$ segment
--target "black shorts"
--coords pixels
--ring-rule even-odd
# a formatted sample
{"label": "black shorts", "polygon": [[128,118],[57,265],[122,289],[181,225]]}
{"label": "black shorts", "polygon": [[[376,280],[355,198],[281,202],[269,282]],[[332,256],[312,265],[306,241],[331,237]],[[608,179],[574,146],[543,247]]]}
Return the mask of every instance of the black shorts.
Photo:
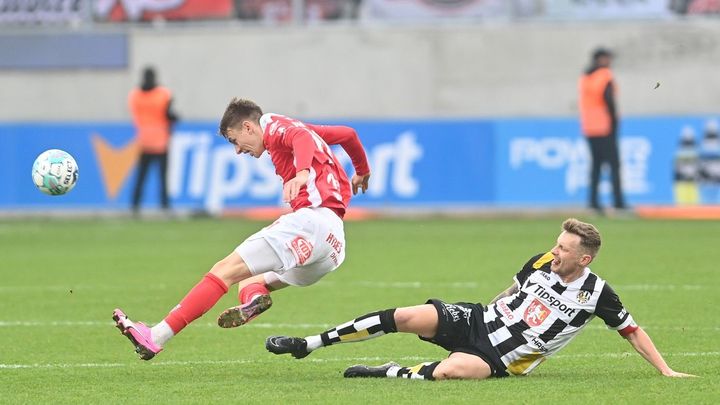
{"label": "black shorts", "polygon": [[458,352],[474,355],[483,359],[491,367],[493,377],[504,377],[508,376],[505,366],[502,362],[499,355],[488,338],[488,333],[483,321],[483,305],[464,302],[449,304],[437,299],[430,299],[425,303],[434,305],[438,313],[438,329],[435,337],[429,338],[420,337],[420,339],[436,344],[453,353]]}

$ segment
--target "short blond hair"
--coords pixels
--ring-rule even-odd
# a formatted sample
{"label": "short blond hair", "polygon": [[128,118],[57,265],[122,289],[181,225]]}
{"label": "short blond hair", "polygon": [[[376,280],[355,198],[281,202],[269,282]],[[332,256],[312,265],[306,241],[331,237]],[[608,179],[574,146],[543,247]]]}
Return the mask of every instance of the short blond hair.
{"label": "short blond hair", "polygon": [[587,252],[591,257],[595,257],[599,252],[601,245],[601,237],[597,228],[593,225],[589,223],[586,223],[574,218],[569,218],[563,222],[562,227],[563,230],[569,233],[577,235],[580,237],[580,244]]}

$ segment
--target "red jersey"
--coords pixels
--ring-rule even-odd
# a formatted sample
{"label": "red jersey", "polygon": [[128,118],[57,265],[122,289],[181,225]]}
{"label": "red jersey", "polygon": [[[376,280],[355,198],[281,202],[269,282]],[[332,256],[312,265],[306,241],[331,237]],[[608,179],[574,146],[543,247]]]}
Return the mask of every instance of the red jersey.
{"label": "red jersey", "polygon": [[284,184],[295,177],[298,171],[309,170],[308,183],[302,187],[297,197],[289,202],[294,211],[306,207],[326,207],[332,210],[342,218],[350,201],[351,193],[351,185],[346,174],[328,145],[339,144],[349,155],[357,174],[361,176],[369,173],[369,166],[365,152],[354,129],[344,126],[327,126],[306,124],[297,120],[281,115],[269,113],[260,117],[260,125],[264,132],[263,139],[264,145],[270,156],[278,174],[282,179]]}

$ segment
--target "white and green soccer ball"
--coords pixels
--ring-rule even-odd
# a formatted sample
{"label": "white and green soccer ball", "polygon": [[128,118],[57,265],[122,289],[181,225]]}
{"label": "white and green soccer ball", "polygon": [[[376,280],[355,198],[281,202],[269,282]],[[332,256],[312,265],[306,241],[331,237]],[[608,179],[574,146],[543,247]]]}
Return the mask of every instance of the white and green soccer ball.
{"label": "white and green soccer ball", "polygon": [[32,169],[32,178],[34,183],[38,188],[42,192],[49,195],[61,195],[66,193],[73,189],[78,179],[78,167],[73,157],[66,152],[58,149],[52,149],[44,152],[39,155],[34,162]]}

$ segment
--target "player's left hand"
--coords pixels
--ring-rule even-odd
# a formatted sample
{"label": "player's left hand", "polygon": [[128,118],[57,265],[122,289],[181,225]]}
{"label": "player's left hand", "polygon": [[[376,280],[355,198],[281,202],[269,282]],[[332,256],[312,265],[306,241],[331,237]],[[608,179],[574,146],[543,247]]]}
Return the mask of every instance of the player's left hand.
{"label": "player's left hand", "polygon": [[667,377],[683,378],[692,377],[698,377],[695,375],[689,374],[673,371],[675,370],[669,370],[668,372],[664,372],[663,375]]}
{"label": "player's left hand", "polygon": [[306,185],[309,175],[309,170],[303,170],[296,173],[296,177],[295,177],[284,184],[283,189],[283,201],[288,203],[297,197],[301,188]]}
{"label": "player's left hand", "polygon": [[362,176],[358,176],[357,174],[353,175],[351,182],[353,193],[355,196],[359,192],[357,191],[362,190],[363,195],[367,191],[370,175],[370,173]]}

